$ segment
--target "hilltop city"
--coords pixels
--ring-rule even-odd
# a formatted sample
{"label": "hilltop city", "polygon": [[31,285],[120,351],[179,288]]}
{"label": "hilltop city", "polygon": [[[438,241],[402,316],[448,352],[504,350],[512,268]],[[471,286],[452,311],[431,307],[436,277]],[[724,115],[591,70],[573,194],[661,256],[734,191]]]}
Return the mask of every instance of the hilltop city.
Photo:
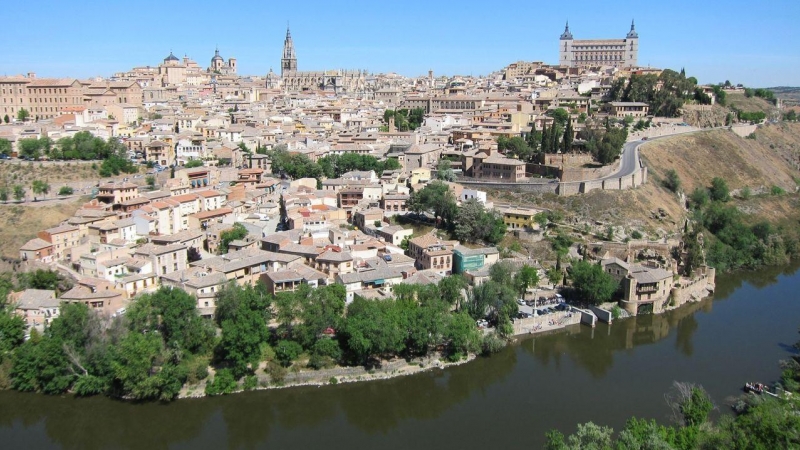
{"label": "hilltop city", "polygon": [[[477,331],[508,337],[644,313],[658,313],[707,296],[714,288],[715,270],[706,264],[702,235],[692,234],[690,223],[672,221],[664,209],[648,212],[665,226],[648,230],[614,228],[599,220],[569,221],[558,210],[537,205],[533,198],[566,198],[601,191],[632,191],[652,182],[638,148],[655,138],[701,130],[729,95],[765,97],[769,94],[728,83],[702,85],[682,70],[640,66],[638,30],[632,21],[616,39],[579,39],[567,23],[551,44],[559,48],[558,62],[516,61],[486,76],[438,76],[433,70],[417,78],[357,69],[307,70],[287,28],[281,55],[274,55],[280,71],[259,75],[240,75],[233,49],[216,49],[207,66],[171,52],[154,66],[134,67],[103,79],[39,78],[34,73],[0,78],[0,158],[25,170],[54,165],[68,171],[91,167],[92,175],[58,185],[37,179],[29,187],[7,179],[0,189],[0,200],[26,206],[81,200],[80,206],[63,222],[31,233],[18,252],[20,271],[56,271],[67,286],[22,289],[9,295],[9,303],[26,324],[26,335],[45,332],[68,304],[83,304],[107,317],[125,316],[142,296],[171,288],[189,293],[199,316],[215,319],[220,295],[232,282],[243,288],[257,285],[271,296],[341,285],[346,306],[365,300],[389,300],[409,291],[403,285],[441,287],[458,274],[452,311],[461,311],[463,301]],[[760,124],[773,118],[760,112],[730,110],[716,123],[746,137]],[[336,330],[331,322],[318,336],[339,334],[345,352],[357,352],[351,328]],[[478,351],[467,345],[451,350],[459,356]],[[430,344],[432,349],[454,344],[452,339]],[[678,179],[660,182],[678,192]],[[567,286],[575,302],[564,303]],[[528,243],[547,249],[538,254]],[[384,356],[398,349],[373,352]]]}

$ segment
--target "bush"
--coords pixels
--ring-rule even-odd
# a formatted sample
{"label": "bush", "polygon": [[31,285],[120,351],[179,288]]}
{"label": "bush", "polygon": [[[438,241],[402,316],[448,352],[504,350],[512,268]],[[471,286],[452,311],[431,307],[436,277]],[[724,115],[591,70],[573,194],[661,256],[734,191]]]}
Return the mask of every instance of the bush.
{"label": "bush", "polygon": [[74,192],[73,188],[68,186],[63,186],[59,189],[58,194],[59,195],[72,195]]}
{"label": "bush", "polygon": [[746,200],[750,199],[752,195],[752,190],[748,187],[744,187],[740,192],[740,197],[745,200]]}
{"label": "bush", "polygon": [[712,178],[712,183],[709,192],[710,198],[714,201],[727,202],[730,198],[730,191],[727,184],[725,180],[719,177]]}
{"label": "bush", "polygon": [[209,396],[230,394],[236,391],[237,383],[232,373],[229,369],[220,369],[217,373],[213,380],[206,385],[205,392]]}
{"label": "bush", "polygon": [[506,344],[505,340],[500,337],[495,333],[485,335],[482,345],[482,350],[485,355],[493,354],[498,352],[504,348]]}
{"label": "bush", "polygon": [[780,187],[776,185],[773,185],[770,190],[771,195],[775,196],[782,195],[786,193],[785,190]]}
{"label": "bush", "polygon": [[184,166],[186,168],[193,168],[200,167],[204,166],[204,165],[203,161],[199,160],[191,160],[187,162],[186,162]]}
{"label": "bush", "polygon": [[331,377],[329,380],[329,384],[334,385],[336,385],[338,383],[338,379],[335,377]]}
{"label": "bush", "polygon": [[614,306],[611,310],[612,318],[615,320],[620,318],[621,316],[621,309],[618,305],[614,305]]}
{"label": "bush", "polygon": [[267,364],[266,372],[270,377],[271,382],[276,385],[282,385],[285,379],[287,371],[284,367],[277,363],[272,361]]}
{"label": "bush", "polygon": [[633,230],[631,233],[631,238],[634,239],[639,240],[637,239],[642,239],[643,236],[642,233],[637,230]]}
{"label": "bush", "polygon": [[275,350],[276,356],[278,360],[284,367],[288,367],[303,351],[302,347],[298,342],[287,340],[282,340],[277,343]]}
{"label": "bush", "polygon": [[256,376],[254,375],[248,375],[250,376],[246,376],[244,380],[243,385],[244,390],[249,391],[255,389],[258,385],[258,380]]}
{"label": "bush", "polygon": [[677,173],[674,169],[669,169],[666,174],[666,178],[663,183],[666,188],[673,192],[677,193],[681,185],[681,181]]}

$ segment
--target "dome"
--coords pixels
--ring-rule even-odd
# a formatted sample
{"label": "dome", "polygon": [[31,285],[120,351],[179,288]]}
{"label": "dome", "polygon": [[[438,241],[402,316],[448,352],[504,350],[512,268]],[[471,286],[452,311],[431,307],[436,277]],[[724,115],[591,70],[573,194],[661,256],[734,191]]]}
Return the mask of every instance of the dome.
{"label": "dome", "polygon": [[219,51],[217,48],[215,51],[215,55],[216,56],[212,57],[212,62],[215,61],[223,61],[223,58],[220,56]]}
{"label": "dome", "polygon": [[171,51],[170,54],[164,60],[164,62],[171,62],[169,61],[179,62],[179,60]]}

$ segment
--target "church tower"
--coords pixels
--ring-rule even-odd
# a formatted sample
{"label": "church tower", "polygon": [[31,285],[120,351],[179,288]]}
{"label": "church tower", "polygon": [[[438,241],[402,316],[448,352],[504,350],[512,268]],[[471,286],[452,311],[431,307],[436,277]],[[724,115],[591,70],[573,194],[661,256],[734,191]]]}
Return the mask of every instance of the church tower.
{"label": "church tower", "polygon": [[281,61],[281,75],[284,76],[288,72],[297,72],[297,61],[289,28],[287,25],[287,30],[286,37],[284,43],[283,55]]}
{"label": "church tower", "polygon": [[632,19],[631,27],[629,32],[626,37],[625,41],[626,45],[625,52],[625,67],[638,67],[638,40],[639,36],[635,29],[635,25]]}
{"label": "church tower", "polygon": [[567,20],[564,33],[560,36],[559,53],[559,65],[563,67],[571,67],[574,65],[573,42],[573,36],[569,29],[569,25]]}

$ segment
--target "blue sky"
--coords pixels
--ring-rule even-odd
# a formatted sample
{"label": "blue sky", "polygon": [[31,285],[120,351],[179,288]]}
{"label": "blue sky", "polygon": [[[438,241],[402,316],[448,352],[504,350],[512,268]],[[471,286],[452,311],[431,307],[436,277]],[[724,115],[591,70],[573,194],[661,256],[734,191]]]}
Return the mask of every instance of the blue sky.
{"label": "blue sky", "polygon": [[4,6],[0,76],[34,71],[41,77],[69,76],[74,77],[105,76],[137,66],[156,65],[172,50],[179,58],[185,54],[206,68],[217,44],[223,57],[236,57],[242,74],[265,74],[271,67],[278,73],[287,20],[291,25],[300,70],[347,68],[416,76],[433,69],[436,75],[482,75],[519,60],[539,60],[556,64],[558,39],[568,18],[574,38],[623,38],[633,17],[640,36],[639,65],[680,69],[706,83],[728,80],[752,86],[800,85],[800,51],[796,31],[800,2],[796,0],[748,1],[674,1],[664,2],[617,0],[613,2],[587,1],[557,2],[511,1],[341,1],[244,2],[240,0],[179,2],[141,0],[133,2],[103,1],[66,2],[45,0],[34,2],[7,2]]}

